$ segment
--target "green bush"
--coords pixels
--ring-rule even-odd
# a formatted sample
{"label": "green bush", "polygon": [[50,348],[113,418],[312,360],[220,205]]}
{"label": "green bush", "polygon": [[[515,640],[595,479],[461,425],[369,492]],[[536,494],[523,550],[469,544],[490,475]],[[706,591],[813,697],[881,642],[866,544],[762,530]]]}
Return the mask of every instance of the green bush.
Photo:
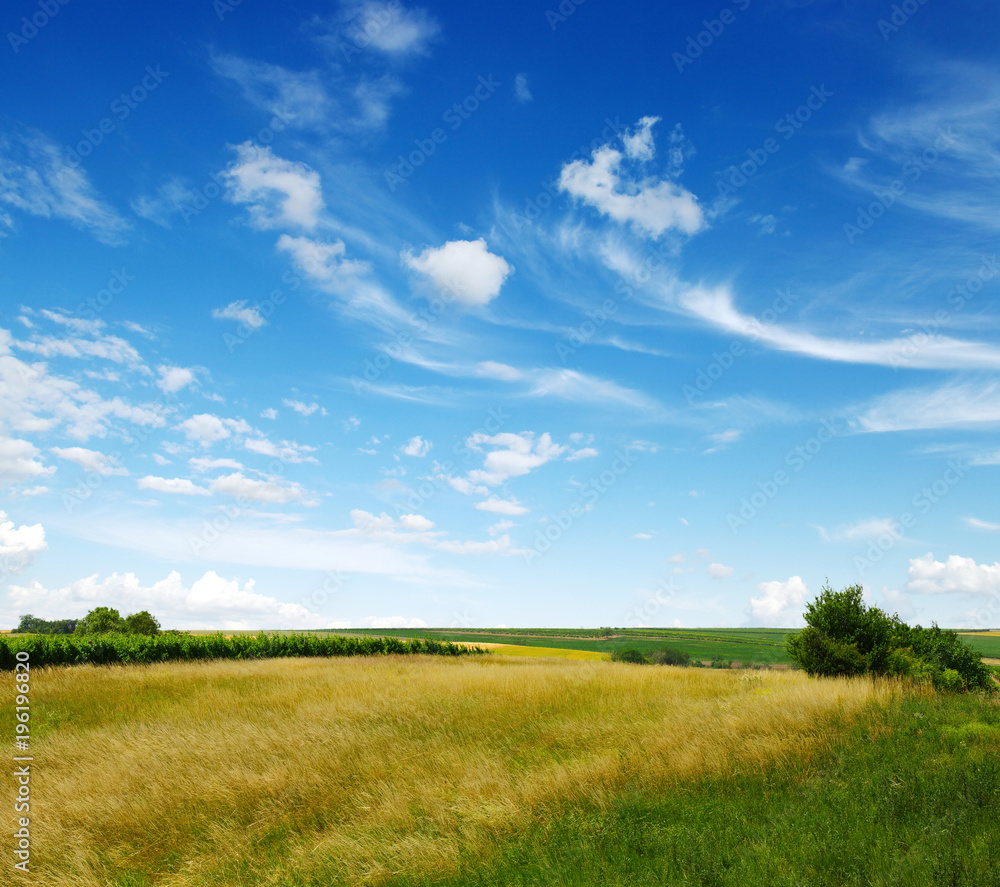
{"label": "green bush", "polygon": [[684,651],[669,647],[665,647],[652,653],[650,658],[653,664],[683,666],[689,666],[691,659],[690,654]]}
{"label": "green bush", "polygon": [[993,692],[996,688],[980,655],[960,641],[956,632],[943,630],[935,624],[931,628],[911,627],[894,615],[890,617],[878,608],[866,606],[862,599],[863,590],[859,584],[838,592],[827,586],[807,606],[804,616],[808,627],[786,639],[786,649],[792,659],[809,674],[827,676],[847,676],[864,674],[905,676],[919,682],[932,681],[935,687],[947,689],[972,689]]}
{"label": "green bush", "polygon": [[637,664],[646,664],[649,662],[641,652],[633,648],[628,648],[624,649],[612,651],[611,660],[615,662],[621,662]]}

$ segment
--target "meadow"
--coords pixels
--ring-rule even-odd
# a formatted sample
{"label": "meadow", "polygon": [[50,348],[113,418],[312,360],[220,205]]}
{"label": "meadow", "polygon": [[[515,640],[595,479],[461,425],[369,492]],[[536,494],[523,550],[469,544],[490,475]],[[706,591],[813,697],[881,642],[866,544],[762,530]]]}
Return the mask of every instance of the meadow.
{"label": "meadow", "polygon": [[[869,680],[815,680],[800,673],[738,672],[637,666],[601,661],[487,657],[382,656],[378,658],[181,662],[136,666],[83,666],[32,670],[32,857],[38,883],[60,887],[88,885],[278,885],[395,884],[478,877],[516,852],[533,857],[540,828],[575,847],[591,839],[591,826],[629,803],[690,802],[692,811],[715,803],[716,787],[791,772],[802,778],[824,762],[853,727],[895,703],[900,688]],[[14,826],[9,806],[3,828]]]}
{"label": "meadow", "polygon": [[[883,681],[810,678],[800,672],[741,672],[627,665],[605,661],[507,656],[447,657],[383,655],[375,658],[226,660],[135,665],[57,667],[32,669],[32,880],[56,887],[230,885],[633,884],[997,884],[1000,857],[992,839],[1000,779],[1000,710],[994,701],[971,695],[942,695]],[[9,807],[2,827],[14,829]]]}

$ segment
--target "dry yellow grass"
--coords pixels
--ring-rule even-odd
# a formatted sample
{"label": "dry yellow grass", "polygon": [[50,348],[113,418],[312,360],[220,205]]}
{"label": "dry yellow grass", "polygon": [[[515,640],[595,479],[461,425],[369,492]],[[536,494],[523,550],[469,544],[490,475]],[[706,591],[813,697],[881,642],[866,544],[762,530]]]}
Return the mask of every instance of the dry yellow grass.
{"label": "dry yellow grass", "polygon": [[[371,659],[180,663],[141,667],[46,669],[32,673],[33,722],[32,855],[39,882],[56,887],[104,887],[130,871],[146,872],[158,885],[288,884],[292,877],[334,872],[354,883],[378,883],[394,872],[453,868],[460,850],[484,853],[505,835],[571,800],[607,804],[629,784],[658,790],[687,779],[744,768],[765,768],[786,757],[810,757],[871,700],[888,696],[892,687],[869,681],[811,680],[798,673],[739,673],[566,660],[488,657],[476,660],[409,657]],[[13,829],[8,804],[2,828]]]}

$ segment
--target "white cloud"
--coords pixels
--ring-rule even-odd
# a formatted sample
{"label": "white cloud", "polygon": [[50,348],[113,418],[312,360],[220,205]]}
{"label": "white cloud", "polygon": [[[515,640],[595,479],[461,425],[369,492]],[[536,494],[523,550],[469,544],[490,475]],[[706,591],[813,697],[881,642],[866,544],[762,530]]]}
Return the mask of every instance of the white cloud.
{"label": "white cloud", "polygon": [[502,257],[489,252],[484,238],[473,241],[451,241],[438,248],[426,248],[418,257],[408,253],[403,254],[404,263],[412,269],[427,276],[439,292],[453,295],[459,302],[471,306],[484,306],[497,296],[504,282],[514,269]]}
{"label": "white cloud", "polygon": [[486,500],[476,504],[476,509],[511,516],[517,516],[528,512],[527,508],[519,504],[518,500],[513,497],[509,500],[500,499],[497,495],[492,495]]}
{"label": "white cloud", "polygon": [[217,74],[234,82],[239,86],[248,101],[272,115],[277,116],[285,126],[303,128],[322,126],[329,115],[332,103],[317,73],[313,71],[297,72],[272,64],[242,59],[234,55],[221,54],[212,57],[213,66]]}
{"label": "white cloud", "polygon": [[400,449],[403,454],[415,457],[422,457],[427,455],[432,446],[431,442],[423,439],[419,436],[414,436],[408,440],[406,444]]}
{"label": "white cloud", "polygon": [[125,340],[117,336],[98,334],[93,338],[87,339],[77,336],[54,337],[50,336],[34,336],[29,340],[21,340],[14,343],[19,349],[47,358],[64,357],[79,359],[95,358],[107,360],[132,367],[142,367],[142,361],[136,349]]}
{"label": "white cloud", "polygon": [[31,564],[39,553],[47,549],[44,530],[41,524],[15,526],[4,511],[0,510],[0,575],[21,573]]}
{"label": "white cloud", "polygon": [[876,539],[883,536],[899,541],[905,538],[901,527],[894,520],[887,518],[874,518],[862,519],[853,524],[842,526],[829,533],[822,527],[817,527],[822,538],[827,541],[850,541]]}
{"label": "white cloud", "polygon": [[623,136],[625,154],[609,146],[603,146],[594,151],[590,161],[579,159],[562,166],[559,182],[560,189],[577,198],[618,222],[631,224],[636,230],[656,238],[672,228],[692,235],[705,226],[704,215],[693,194],[674,182],[654,176],[638,179],[631,177],[621,171],[623,161],[646,162],[654,157],[654,148],[650,128],[658,118],[643,117],[636,130]]}
{"label": "white cloud", "polygon": [[1000,532],[1000,524],[981,520],[973,517],[965,517],[964,520],[967,525],[975,529],[984,530],[990,532]]}
{"label": "white cloud", "polygon": [[617,407],[626,407],[650,413],[662,413],[662,406],[653,399],[640,392],[619,385],[575,370],[560,368],[546,368],[534,371],[529,395],[539,397],[556,397],[573,402],[588,403],[602,403]]}
{"label": "white cloud", "polygon": [[231,437],[232,433],[244,434],[248,433],[253,429],[243,420],[223,419],[211,414],[196,414],[183,421],[176,426],[178,430],[182,431],[189,441],[199,443],[206,448],[215,442]]}
{"label": "white cloud", "polygon": [[970,595],[983,594],[993,596],[1000,594],[1000,561],[993,564],[978,564],[973,558],[952,555],[944,562],[935,561],[931,552],[911,560],[908,573],[907,591],[920,594],[941,594],[958,593]]}
{"label": "white cloud", "polygon": [[634,538],[642,540],[648,540],[653,538],[651,534],[639,532],[639,533],[634,534]]}
{"label": "white cloud", "polygon": [[317,451],[315,447],[305,445],[301,445],[294,441],[283,440],[276,444],[265,438],[252,438],[244,441],[244,448],[248,451],[280,460],[284,462],[296,464],[309,462],[313,463],[317,462],[316,458],[307,454]]}
{"label": "white cloud", "polygon": [[0,481],[7,483],[20,483],[38,478],[50,477],[56,470],[55,466],[46,466],[38,460],[39,450],[28,441],[4,436],[0,436]]}
{"label": "white cloud", "polygon": [[529,87],[527,74],[523,73],[518,73],[515,78],[514,85],[515,96],[520,103],[528,102],[532,101],[533,97]]}
{"label": "white cloud", "polygon": [[348,41],[348,46],[371,47],[391,57],[403,57],[426,54],[429,45],[439,33],[440,25],[425,9],[417,7],[406,8],[397,0],[366,0],[359,2],[344,4],[341,14],[344,25],[339,41]]}
{"label": "white cloud", "polygon": [[99,242],[114,246],[122,244],[131,228],[130,223],[119,215],[113,207],[101,200],[82,168],[68,165],[62,149],[38,131],[27,130],[22,133],[0,135],[0,202],[35,216],[67,220],[77,228],[89,231]]}
{"label": "white cloud", "polygon": [[484,446],[497,448],[487,453],[484,459],[484,468],[470,471],[467,476],[471,482],[488,486],[494,486],[514,477],[522,476],[552,460],[557,458],[569,448],[555,444],[547,431],[536,440],[533,432],[514,433],[502,432],[492,436],[477,432],[468,438],[467,447],[480,452]]}
{"label": "white cloud", "polygon": [[276,480],[259,480],[245,477],[240,471],[232,474],[219,477],[210,483],[210,492],[227,494],[235,498],[241,498],[253,501],[281,504],[292,501],[300,501],[306,505],[317,504],[308,499],[306,493],[299,484],[290,482],[280,482]]}
{"label": "white cloud", "polygon": [[53,447],[50,451],[60,458],[72,462],[87,471],[94,472],[104,476],[113,475],[124,475],[128,474],[127,470],[118,464],[118,459],[114,456],[109,456],[100,452],[80,447],[71,447],[67,448]]}
{"label": "white cloud", "polygon": [[787,326],[762,322],[754,317],[742,313],[734,306],[732,294],[727,287],[721,286],[711,290],[698,286],[690,287],[679,295],[679,304],[685,310],[716,327],[770,346],[777,350],[802,354],[812,358],[838,362],[927,369],[1000,368],[1000,349],[988,344],[959,340],[943,335],[936,335],[917,342],[910,337],[869,341],[823,337]]}
{"label": "white cloud", "polygon": [[319,213],[324,209],[319,174],[305,164],[289,161],[273,155],[269,148],[259,148],[247,141],[237,147],[237,159],[223,174],[227,182],[229,200],[234,203],[246,205],[252,226],[262,229],[290,226],[313,230],[319,222]]}
{"label": "white cloud", "polygon": [[267,408],[262,410],[260,414],[261,418],[272,420],[276,419],[277,415],[277,411],[273,408]]}
{"label": "white cloud", "polygon": [[729,577],[734,572],[734,568],[720,563],[710,563],[706,570],[707,573],[712,577],[718,579],[723,579]]}
{"label": "white cloud", "polygon": [[49,589],[36,582],[24,587],[10,586],[5,614],[8,621],[18,613],[31,612],[42,618],[79,618],[97,606],[111,606],[126,614],[147,609],[167,628],[237,630],[283,628],[323,628],[328,620],[298,604],[290,604],[254,591],[255,581],[228,580],[209,570],[189,587],[185,586],[179,573],[175,571],[151,586],[142,586],[134,573],[113,574],[101,581],[96,574],[60,588]]}
{"label": "white cloud", "polygon": [[192,384],[195,379],[195,374],[191,369],[177,366],[161,365],[156,368],[160,378],[156,383],[159,388],[167,394],[173,394]]}
{"label": "white cloud", "polygon": [[585,447],[575,451],[566,457],[567,462],[580,460],[580,459],[596,457],[599,453],[598,450],[592,447]]}
{"label": "white cloud", "polygon": [[139,489],[146,489],[158,492],[181,495],[196,495],[205,496],[210,495],[209,490],[198,486],[189,480],[180,478],[166,478],[148,475],[138,480]]}
{"label": "white cloud", "polygon": [[222,458],[212,459],[201,457],[193,457],[188,460],[190,465],[196,470],[200,472],[204,472],[217,469],[231,469],[239,471],[245,467],[239,462],[233,459],[227,458]]}
{"label": "white cloud", "polygon": [[927,429],[983,426],[1000,424],[1000,386],[996,383],[963,382],[947,384],[937,388],[906,389],[881,396],[873,400],[865,411],[858,416],[854,423],[859,430],[867,432],[886,432]]}
{"label": "white cloud", "polygon": [[666,563],[685,563],[686,561],[685,555],[682,553],[677,553],[666,559]]}
{"label": "white cloud", "polygon": [[214,319],[223,320],[233,320],[244,325],[253,330],[261,329],[267,322],[260,313],[259,308],[255,306],[247,307],[245,300],[237,300],[230,303],[223,308],[212,309],[211,315]]}
{"label": "white cloud", "polygon": [[282,403],[301,415],[307,417],[320,410],[323,416],[327,414],[325,409],[321,408],[319,404],[315,402],[307,404],[302,401],[283,399]]}
{"label": "white cloud", "polygon": [[792,626],[801,624],[803,610],[808,591],[801,577],[794,576],[785,581],[762,582],[757,586],[762,595],[750,599],[750,613],[761,624],[769,626]]}
{"label": "white cloud", "polygon": [[488,531],[491,536],[497,536],[504,533],[515,525],[514,522],[504,518],[489,527]]}
{"label": "white cloud", "polygon": [[416,514],[405,514],[400,516],[399,522],[403,529],[420,532],[425,532],[433,529],[434,523],[424,516]]}

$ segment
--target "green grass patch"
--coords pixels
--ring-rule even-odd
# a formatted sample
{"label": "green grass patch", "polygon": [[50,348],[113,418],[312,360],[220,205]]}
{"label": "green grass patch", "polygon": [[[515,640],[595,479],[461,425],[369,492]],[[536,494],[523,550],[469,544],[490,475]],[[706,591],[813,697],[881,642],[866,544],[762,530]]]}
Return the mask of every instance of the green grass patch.
{"label": "green grass patch", "polygon": [[684,786],[657,798],[636,789],[605,810],[576,805],[520,834],[515,840],[496,844],[489,858],[465,858],[460,876],[444,879],[399,876],[387,882],[398,887],[484,887],[490,885],[695,885],[887,885],[1000,885],[1000,844],[996,839],[996,812],[1000,798],[1000,707],[975,695],[907,695],[885,708],[874,710],[825,755],[808,765],[792,760],[769,773],[740,773]]}

